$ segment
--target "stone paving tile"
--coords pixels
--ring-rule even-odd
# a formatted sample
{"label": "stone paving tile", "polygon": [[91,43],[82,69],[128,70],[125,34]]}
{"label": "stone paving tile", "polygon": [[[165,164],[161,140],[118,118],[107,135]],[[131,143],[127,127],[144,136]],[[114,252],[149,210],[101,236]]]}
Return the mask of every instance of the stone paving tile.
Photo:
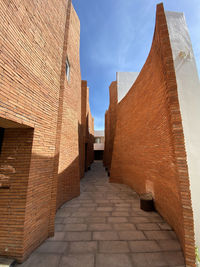
{"label": "stone paving tile", "polygon": [[139,217],[129,217],[129,222],[136,223],[134,224],[139,223],[146,223],[150,222],[148,218],[146,217],[141,217],[137,216]]}
{"label": "stone paving tile", "polygon": [[110,211],[114,211],[114,208],[115,210],[114,204],[110,203],[98,203],[98,205],[97,203],[98,207],[108,207],[113,210]]}
{"label": "stone paving tile", "polygon": [[60,217],[56,217],[55,220],[55,224],[59,223],[57,224],[59,224],[64,222],[65,218]]}
{"label": "stone paving tile", "polygon": [[65,231],[86,231],[87,229],[87,224],[80,224],[76,223],[78,224],[72,224],[69,223],[65,224]]}
{"label": "stone paving tile", "polygon": [[65,232],[64,240],[69,241],[86,241],[91,240],[91,232]]}
{"label": "stone paving tile", "polygon": [[120,240],[142,240],[146,239],[146,238],[142,231],[121,231],[118,233],[119,235]]}
{"label": "stone paving tile", "polygon": [[[130,212],[131,210],[131,208],[129,207],[114,207],[114,210],[112,211],[117,212]],[[130,214],[129,215],[130,217]]]}
{"label": "stone paving tile", "polygon": [[130,257],[126,254],[97,254],[96,261],[96,267],[135,267],[132,264]]}
{"label": "stone paving tile", "polygon": [[[152,253],[136,253],[132,254],[132,260],[134,265],[132,266],[137,267],[156,267],[161,266],[165,267],[169,265],[168,264],[163,254],[164,253],[158,252],[154,253],[154,252]],[[173,267],[175,267],[174,265]]]}
{"label": "stone paving tile", "polygon": [[65,224],[57,224],[59,223],[55,224],[55,230],[56,232],[63,231],[64,231],[65,227]]}
{"label": "stone paving tile", "polygon": [[93,240],[119,240],[119,239],[118,235],[116,231],[102,231],[100,232],[93,232]]}
{"label": "stone paving tile", "polygon": [[108,212],[94,212],[90,214],[90,216],[95,217],[106,217],[110,216],[110,213]]}
{"label": "stone paving tile", "polygon": [[67,242],[58,241],[52,242],[46,241],[34,252],[39,253],[50,253],[50,254],[54,253],[58,254],[62,254],[66,252],[69,245],[69,243]]}
{"label": "stone paving tile", "polygon": [[154,212],[146,212],[140,209],[140,203],[138,195],[127,185],[109,183],[107,175],[100,162],[93,164],[91,170],[86,173],[85,178],[81,180],[81,196],[64,204],[57,212],[55,222],[55,236],[44,242],[29,258],[24,264],[16,266],[29,267],[114,267],[154,267],[158,266],[169,267],[185,267],[183,255],[180,245],[175,234],[170,227],[158,213]]}
{"label": "stone paving tile", "polygon": [[107,200],[101,199],[102,198],[102,194],[101,193],[101,198],[100,199],[96,199],[96,201],[94,202],[99,203],[104,203],[108,204],[111,203]]}
{"label": "stone paving tile", "polygon": [[87,207],[85,208],[90,207],[97,207],[97,204],[95,203],[83,203],[82,202],[81,207]]}
{"label": "stone paving tile", "polygon": [[184,258],[182,252],[163,252],[164,256],[166,260],[169,265],[183,265],[184,263]]}
{"label": "stone paving tile", "polygon": [[[94,255],[90,254],[77,254],[75,255],[70,255],[64,256],[62,257],[60,262],[59,267],[94,267]],[[46,265],[45,267],[47,267]]]}
{"label": "stone paving tile", "polygon": [[136,224],[136,228],[139,230],[160,230],[159,226],[155,223],[139,223],[141,224]]}
{"label": "stone paving tile", "polygon": [[58,217],[64,218],[69,217],[71,216],[72,212],[66,212],[66,214],[64,210],[60,210],[56,213],[58,213]]}
{"label": "stone paving tile", "polygon": [[131,215],[134,216],[142,216],[146,217],[145,216],[149,218],[153,218],[151,217],[158,219],[156,220],[161,220],[161,222],[163,221],[162,217],[156,213],[154,212],[148,212],[144,211],[139,208],[134,208],[132,211]]}
{"label": "stone paving tile", "polygon": [[119,211],[121,212],[117,211],[114,211],[114,213],[113,211],[111,215],[113,216],[122,217],[126,217],[130,216],[129,212],[125,212]]}
{"label": "stone paving tile", "polygon": [[87,217],[86,219],[85,217],[85,222],[88,223],[105,223],[106,221],[106,217]]}
{"label": "stone paving tile", "polygon": [[174,232],[172,231],[144,231],[146,236],[147,236],[148,239],[160,240],[175,239],[176,239],[176,236]]}
{"label": "stone paving tile", "polygon": [[179,242],[176,240],[157,240],[157,242],[159,246],[162,251],[177,251],[177,250],[181,251],[181,247]]}
{"label": "stone paving tile", "polygon": [[90,212],[95,211],[95,208],[97,207],[83,207],[79,208],[75,211],[80,212]]}
{"label": "stone paving tile", "polygon": [[89,224],[88,229],[90,231],[101,231],[112,230],[112,225],[110,224]]}
{"label": "stone paving tile", "polygon": [[68,203],[63,204],[66,205],[69,207],[77,208],[81,207],[81,204],[72,203],[68,202]]}
{"label": "stone paving tile", "polygon": [[47,240],[49,241],[61,241],[65,239],[65,232],[55,232],[55,235],[52,237]]}
{"label": "stone paving tile", "polygon": [[108,219],[108,223],[123,223],[128,222],[127,218],[125,217],[109,217]]}
{"label": "stone paving tile", "polygon": [[155,216],[151,216],[147,217],[149,222],[156,223],[163,223],[164,221],[162,217],[158,216],[157,217]]}
{"label": "stone paving tile", "polygon": [[161,250],[160,246],[158,245],[156,241],[151,241],[149,240],[145,241],[141,240],[143,241],[129,241],[129,245],[132,252],[157,252]]}
{"label": "stone paving tile", "polygon": [[16,266],[25,267],[48,267],[46,266],[51,267],[59,266],[59,264],[61,256],[57,254],[53,254],[37,253],[33,253],[23,264],[19,264]]}
{"label": "stone paving tile", "polygon": [[118,223],[120,224],[115,224],[114,223],[113,228],[118,231],[121,230],[136,230],[136,228],[134,224],[128,223]]}
{"label": "stone paving tile", "polygon": [[86,199],[78,200],[80,199],[75,199],[73,200],[78,202],[76,203],[83,204],[93,204],[93,200],[92,199],[88,200],[90,199]]}
{"label": "stone paving tile", "polygon": [[99,244],[99,252],[102,253],[126,253],[130,252],[128,245],[128,242],[126,241],[100,241]]}
{"label": "stone paving tile", "polygon": [[72,217],[88,217],[90,214],[90,212],[74,212],[72,215]]}
{"label": "stone paving tile", "polygon": [[120,197],[118,196],[112,196],[108,195],[107,198],[108,199],[112,200],[114,199],[118,200],[116,199],[120,199]]}
{"label": "stone paving tile", "polygon": [[98,211],[109,212],[113,210],[113,207],[100,207],[96,208],[97,213]]}
{"label": "stone paving tile", "polygon": [[172,230],[172,229],[167,223],[163,222],[164,223],[158,223],[159,226],[161,230]]}
{"label": "stone paving tile", "polygon": [[[123,204],[126,202],[124,200],[118,199],[114,199],[110,200],[110,203],[117,204]],[[116,207],[120,207],[122,206],[118,206]],[[131,207],[129,206],[128,206],[129,208]],[[124,206],[123,205],[123,207],[124,207]],[[126,205],[126,207],[127,207],[127,206]]]}
{"label": "stone paving tile", "polygon": [[115,205],[117,207],[130,207],[132,205],[129,203],[120,203]]}
{"label": "stone paving tile", "polygon": [[97,241],[86,241],[82,242],[70,242],[69,253],[96,253],[97,249]]}
{"label": "stone paving tile", "polygon": [[78,217],[68,217],[70,218],[65,218],[64,220],[64,224],[69,224],[67,223],[71,224],[69,223],[77,224],[81,224],[85,222],[84,218]]}

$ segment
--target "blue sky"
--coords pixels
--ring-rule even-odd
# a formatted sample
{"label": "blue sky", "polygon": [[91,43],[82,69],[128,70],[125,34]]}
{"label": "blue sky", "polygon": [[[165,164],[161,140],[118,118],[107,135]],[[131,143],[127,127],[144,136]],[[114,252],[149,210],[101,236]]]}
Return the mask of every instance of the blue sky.
{"label": "blue sky", "polygon": [[[88,81],[88,85],[90,89],[90,105],[92,114],[95,119],[95,130],[104,129],[104,115],[109,103],[109,86],[112,81],[116,80],[116,71],[135,71],[139,72],[144,64],[150,49],[152,41],[155,23],[156,4],[161,2],[154,0],[72,0],[73,4],[81,22],[81,42],[80,49],[81,71],[82,79]],[[199,74],[200,74],[200,0],[167,0],[163,1],[165,10],[170,11],[184,12],[189,30],[193,46]]]}

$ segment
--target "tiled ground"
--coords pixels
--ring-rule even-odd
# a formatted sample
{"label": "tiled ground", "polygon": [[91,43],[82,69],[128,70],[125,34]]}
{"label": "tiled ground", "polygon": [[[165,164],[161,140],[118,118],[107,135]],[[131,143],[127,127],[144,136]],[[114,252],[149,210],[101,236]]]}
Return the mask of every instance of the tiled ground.
{"label": "tiled ground", "polygon": [[91,171],[88,171],[81,183],[81,196],[67,203],[57,212],[56,219],[56,229],[55,236],[49,239],[34,252],[24,264],[16,266],[23,267],[90,267],[155,267],[159,266],[168,267],[184,267],[184,261],[180,246],[175,234],[157,213],[153,212],[148,213],[139,209],[139,200],[137,194],[126,185],[110,184],[101,162],[95,162],[92,166]]}

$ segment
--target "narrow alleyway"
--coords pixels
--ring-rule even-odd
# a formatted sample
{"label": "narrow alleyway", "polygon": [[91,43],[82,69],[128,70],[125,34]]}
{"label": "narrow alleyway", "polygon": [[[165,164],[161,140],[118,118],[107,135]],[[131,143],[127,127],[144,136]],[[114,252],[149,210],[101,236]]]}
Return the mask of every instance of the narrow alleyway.
{"label": "narrow alleyway", "polygon": [[25,263],[17,266],[24,267],[95,267],[152,267],[161,266],[184,267],[184,261],[179,243],[176,238],[175,234],[157,213],[153,212],[148,213],[140,210],[138,197],[136,193],[126,185],[110,184],[101,162],[95,162],[87,173],[81,183],[81,195],[67,203],[57,212],[56,219],[56,232],[54,237],[49,239],[35,251]]}

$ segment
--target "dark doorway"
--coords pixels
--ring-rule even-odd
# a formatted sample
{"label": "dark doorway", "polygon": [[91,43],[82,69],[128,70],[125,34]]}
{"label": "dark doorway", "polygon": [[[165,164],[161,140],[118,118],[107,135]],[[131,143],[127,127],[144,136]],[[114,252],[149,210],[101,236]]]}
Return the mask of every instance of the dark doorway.
{"label": "dark doorway", "polygon": [[103,160],[103,152],[105,151],[101,150],[95,150],[94,153],[94,159],[97,160]]}

